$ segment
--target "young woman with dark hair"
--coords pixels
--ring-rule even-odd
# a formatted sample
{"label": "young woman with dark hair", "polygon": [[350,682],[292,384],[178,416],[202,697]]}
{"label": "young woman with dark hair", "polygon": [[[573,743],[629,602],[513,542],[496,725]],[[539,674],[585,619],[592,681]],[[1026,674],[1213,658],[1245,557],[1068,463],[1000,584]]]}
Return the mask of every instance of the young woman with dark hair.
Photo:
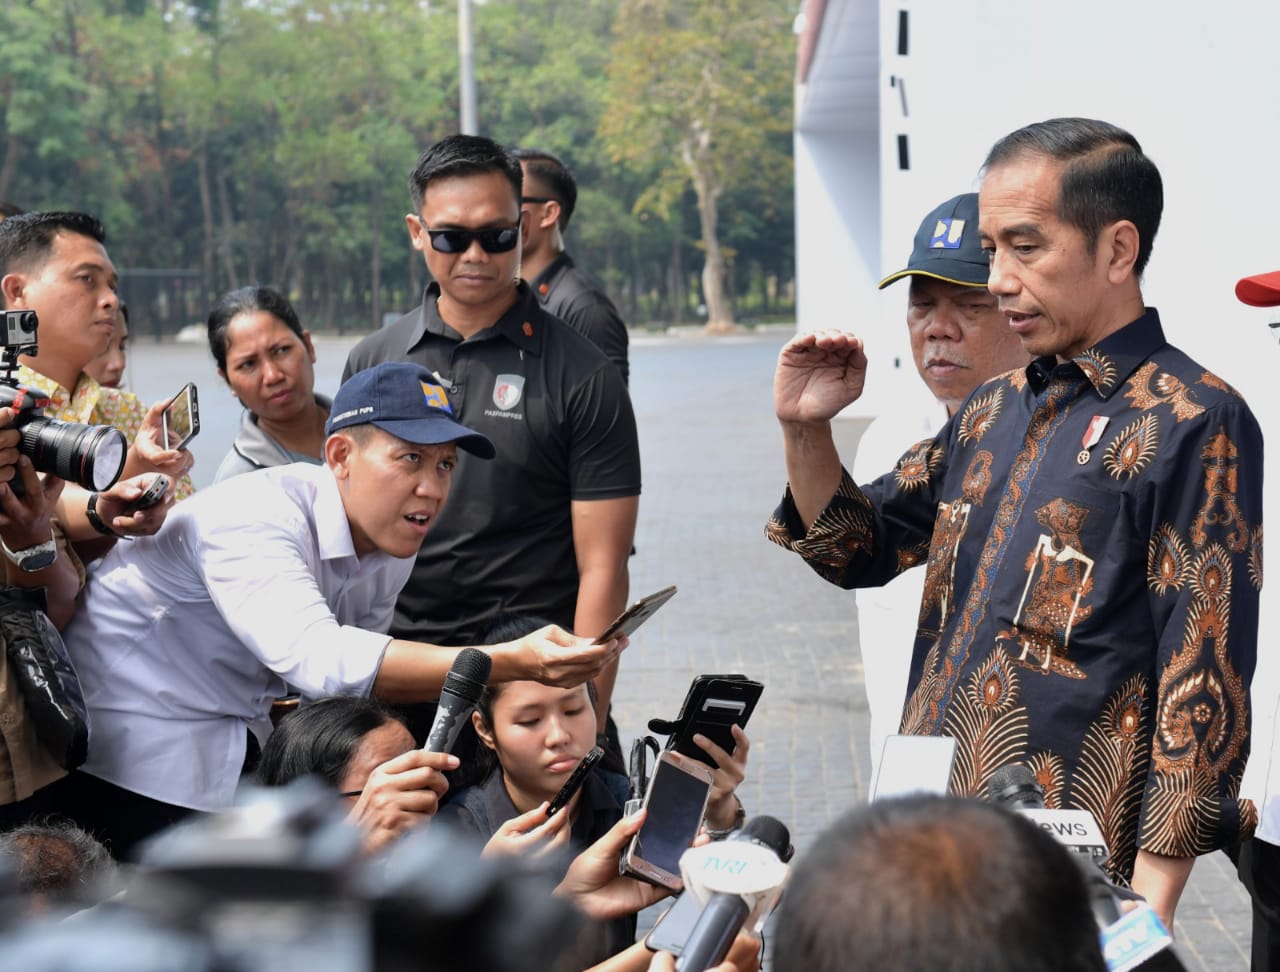
{"label": "young woman with dark hair", "polygon": [[[348,820],[364,829],[366,850],[380,849],[409,828],[424,824],[435,811],[447,784],[443,775],[425,764],[427,757],[438,758],[416,748],[408,730],[389,709],[368,698],[341,696],[311,702],[283,718],[264,746],[257,770],[258,781],[265,786],[283,786],[303,776],[316,775],[334,787],[341,799],[352,802]],[[447,757],[456,766],[456,758]]]}

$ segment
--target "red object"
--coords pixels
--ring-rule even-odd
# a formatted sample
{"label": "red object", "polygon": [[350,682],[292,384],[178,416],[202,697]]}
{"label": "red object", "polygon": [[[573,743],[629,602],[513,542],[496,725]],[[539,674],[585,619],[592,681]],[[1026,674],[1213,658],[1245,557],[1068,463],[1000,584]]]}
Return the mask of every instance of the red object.
{"label": "red object", "polygon": [[1263,307],[1280,306],[1280,271],[1273,272],[1242,278],[1236,285],[1235,292],[1241,302],[1254,306]]}

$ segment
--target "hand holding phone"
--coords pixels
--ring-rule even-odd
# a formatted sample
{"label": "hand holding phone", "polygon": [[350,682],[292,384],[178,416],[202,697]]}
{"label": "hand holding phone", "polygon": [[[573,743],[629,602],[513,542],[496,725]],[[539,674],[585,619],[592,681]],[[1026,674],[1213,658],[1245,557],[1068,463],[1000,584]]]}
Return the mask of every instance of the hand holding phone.
{"label": "hand holding phone", "polygon": [[683,889],[679,866],[679,858],[696,837],[704,816],[713,778],[712,770],[701,761],[667,750],[657,759],[644,802],[646,816],[640,831],[636,834],[621,861],[621,872],[674,891]]}
{"label": "hand holding phone", "polygon": [[124,514],[129,515],[153,507],[165,497],[169,488],[169,479],[163,474],[157,473],[138,498],[134,500],[124,504]]}
{"label": "hand holding phone", "polygon": [[595,644],[603,644],[624,634],[630,636],[637,629],[677,592],[676,586],[670,586],[640,599],[618,616],[599,637],[595,639]]}
{"label": "hand holding phone", "polygon": [[575,768],[559,791],[548,805],[547,816],[552,816],[565,807],[585,782],[587,777],[604,756],[604,750],[597,745],[585,756]]}
{"label": "hand holding phone", "polygon": [[655,719],[648,723],[650,731],[669,735],[666,748],[697,759],[715,768],[715,760],[692,740],[695,734],[704,735],[727,753],[732,754],[736,744],[732,732],[733,724],[744,730],[764,689],[763,684],[739,674],[727,675],[703,675],[695,677],[674,721]]}
{"label": "hand holding phone", "polygon": [[176,451],[182,449],[199,431],[200,427],[196,387],[194,383],[188,383],[167,405],[161,417],[161,444],[164,449]]}

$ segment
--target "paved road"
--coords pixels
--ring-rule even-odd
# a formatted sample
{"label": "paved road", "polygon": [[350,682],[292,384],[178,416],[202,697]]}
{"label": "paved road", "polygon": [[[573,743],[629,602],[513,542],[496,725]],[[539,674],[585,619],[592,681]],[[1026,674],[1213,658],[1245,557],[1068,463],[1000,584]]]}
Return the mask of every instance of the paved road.
{"label": "paved road", "polygon": [[[633,339],[632,392],[640,424],[645,480],[631,586],[636,596],[675,583],[681,593],[638,633],[625,658],[616,704],[624,738],[636,734],[652,716],[673,717],[693,675],[703,672],[744,672],[765,682],[766,692],[749,729],[753,742],[749,778],[741,793],[749,810],[770,813],[788,824],[801,852],[830,820],[865,799],[869,783],[868,726],[852,596],[823,582],[797,559],[764,540],[763,522],[778,500],[783,479],[780,436],[770,408],[773,359],[787,332],[775,332],[717,339],[636,335]],[[1188,968],[1210,972],[1248,968],[1248,901],[1222,854],[1199,861],[1178,913],[1179,945]],[[189,377],[200,382],[204,430],[195,444],[197,486],[207,482],[233,437],[239,413],[201,346],[139,344],[131,368],[131,384],[150,400],[172,393]],[[350,341],[319,339],[318,388],[334,391]],[[854,422],[840,422],[836,435],[849,452],[861,428]]]}

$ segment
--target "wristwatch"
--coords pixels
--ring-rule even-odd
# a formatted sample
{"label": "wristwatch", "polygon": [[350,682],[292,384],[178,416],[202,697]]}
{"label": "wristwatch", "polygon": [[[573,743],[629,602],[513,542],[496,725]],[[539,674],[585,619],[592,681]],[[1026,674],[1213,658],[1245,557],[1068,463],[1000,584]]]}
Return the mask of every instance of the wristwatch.
{"label": "wristwatch", "polygon": [[90,525],[100,534],[116,538],[120,536],[103,520],[97,511],[97,504],[99,497],[99,493],[91,492],[86,507],[86,517]]}
{"label": "wristwatch", "polygon": [[12,550],[0,539],[0,548],[8,559],[26,573],[38,571],[53,564],[57,557],[57,547],[52,535],[49,540],[17,551]]}
{"label": "wristwatch", "polygon": [[746,812],[740,799],[735,792],[734,799],[737,805],[737,811],[734,819],[728,828],[720,829],[714,829],[707,825],[706,830],[708,837],[712,840],[721,840],[742,829],[746,821]]}

